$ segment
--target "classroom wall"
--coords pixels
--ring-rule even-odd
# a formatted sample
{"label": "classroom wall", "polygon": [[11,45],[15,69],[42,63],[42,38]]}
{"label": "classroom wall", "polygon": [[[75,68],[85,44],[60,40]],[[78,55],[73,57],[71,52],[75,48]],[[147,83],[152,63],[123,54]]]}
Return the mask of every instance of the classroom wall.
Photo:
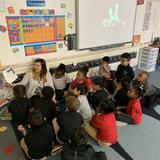
{"label": "classroom wall", "polygon": [[[140,44],[138,46],[132,47],[132,45],[127,46],[118,48],[101,51],[91,51],[87,50],[81,51],[67,51],[66,47],[61,48],[63,49],[58,49],[57,52],[45,54],[43,54],[36,56],[30,56],[26,57],[24,53],[24,48],[22,47],[17,47],[19,48],[19,52],[15,53],[12,52],[12,47],[9,46],[8,38],[8,34],[6,31],[4,34],[0,34],[0,47],[0,53],[1,51],[0,58],[2,66],[3,67],[4,67],[10,64],[12,64],[17,73],[23,73],[31,69],[31,65],[34,58],[38,57],[46,59],[48,67],[56,67],[59,63],[72,64],[77,65],[75,64],[82,61],[86,61],[94,59],[101,58],[106,55],[110,56],[115,55],[119,55],[123,53],[124,52],[131,52],[136,51],[137,53],[137,57],[133,60],[132,65],[137,65],[139,56],[139,50],[145,42],[150,42],[152,38],[155,25],[153,25],[153,22],[155,18],[155,6],[157,9],[157,2],[159,5],[159,1],[152,1],[151,13],[149,23],[148,30],[144,31],[142,30],[144,21],[145,9],[146,5],[148,1],[144,1],[146,2],[142,5],[138,5],[137,7],[136,18],[135,24],[134,35],[139,35],[141,36],[140,40]],[[45,9],[46,8],[55,8],[56,12],[56,14],[63,14],[67,15],[68,12],[72,13],[72,18],[68,19],[66,17],[66,34],[69,33],[74,33],[76,32],[75,21],[75,0],[45,0],[47,1]],[[16,0],[17,3],[13,3],[16,1],[14,0],[5,0],[5,3],[6,7],[11,5],[15,8],[15,12],[14,16],[19,14],[19,9],[24,8],[26,8],[25,1],[20,0]],[[0,12],[0,17],[4,17],[0,19],[0,24],[2,24],[6,26],[5,16],[4,15],[2,16],[2,14],[7,14],[5,13]],[[68,25],[70,22],[74,24],[72,29],[68,28]],[[66,4],[66,9],[60,7],[62,3]],[[118,62],[114,64],[112,64],[113,69],[115,69],[118,64]],[[156,35],[159,29],[159,24],[158,26],[156,25],[157,28],[155,34]],[[14,63],[12,63],[13,58],[14,59]],[[159,12],[156,13],[159,14]]]}
{"label": "classroom wall", "polygon": [[[46,0],[46,6],[44,7],[26,7],[26,0],[4,0],[5,4],[6,12],[0,12],[0,25],[7,26],[6,21],[6,16],[19,16],[20,14],[20,9],[55,9],[55,15],[65,15],[66,17],[66,21],[65,19],[66,25],[65,29],[66,33],[75,33],[75,1],[73,0]],[[63,44],[63,48],[58,48],[59,43],[62,43],[64,42],[62,41],[57,42],[57,52],[45,54],[41,54],[33,56],[25,56],[24,48],[23,44],[22,46],[15,46],[11,47],[9,43],[8,32],[7,30],[5,33],[1,33],[0,31],[0,53],[1,51],[0,57],[1,65],[3,66],[12,65],[16,65],[20,66],[21,63],[22,65],[27,64],[27,63],[32,61],[34,58],[39,57],[47,59],[53,59],[60,56],[59,55],[59,54],[64,55],[67,50],[67,49],[64,44]],[[9,14],[7,10],[7,6],[8,7],[11,6],[14,8],[15,12],[14,14]],[[20,50],[18,51],[19,52],[13,53],[12,49],[14,48],[18,48]],[[73,24],[73,28],[72,29],[68,27],[69,22]],[[69,18],[67,18],[67,14],[70,13],[73,15]],[[65,7],[61,7],[61,5],[65,5]]]}

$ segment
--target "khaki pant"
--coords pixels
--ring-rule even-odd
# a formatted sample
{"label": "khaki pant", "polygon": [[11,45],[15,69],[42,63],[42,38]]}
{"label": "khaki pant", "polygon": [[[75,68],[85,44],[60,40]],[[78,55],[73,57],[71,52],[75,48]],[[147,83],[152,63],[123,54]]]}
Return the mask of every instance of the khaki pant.
{"label": "khaki pant", "polygon": [[58,132],[60,128],[59,124],[57,122],[57,118],[55,118],[52,120],[52,124],[54,128],[56,136],[57,139],[60,144],[65,144],[58,138],[57,134],[58,136]]}
{"label": "khaki pant", "polygon": [[86,132],[87,132],[89,136],[93,138],[95,140],[96,140],[99,145],[103,147],[113,145],[110,143],[104,142],[98,139],[97,138],[97,129],[90,125],[89,122],[85,122],[83,127]]}

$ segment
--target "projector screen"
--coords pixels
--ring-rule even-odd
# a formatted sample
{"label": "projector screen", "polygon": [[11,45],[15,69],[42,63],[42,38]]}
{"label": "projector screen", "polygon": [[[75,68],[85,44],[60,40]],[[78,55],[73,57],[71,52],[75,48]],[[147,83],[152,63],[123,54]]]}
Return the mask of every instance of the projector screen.
{"label": "projector screen", "polygon": [[97,47],[115,44],[129,42],[133,41],[132,40],[134,25],[135,16],[136,12],[137,0],[77,0],[77,41],[78,49],[84,49]]}

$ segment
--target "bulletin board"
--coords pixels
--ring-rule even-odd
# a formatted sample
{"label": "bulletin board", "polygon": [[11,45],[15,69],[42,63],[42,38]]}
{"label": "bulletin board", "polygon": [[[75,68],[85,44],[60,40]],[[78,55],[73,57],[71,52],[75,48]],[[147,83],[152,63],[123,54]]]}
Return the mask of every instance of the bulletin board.
{"label": "bulletin board", "polygon": [[4,67],[10,65],[18,66],[22,66],[33,61],[36,58],[43,58],[47,60],[54,59],[60,56],[68,50],[64,43],[64,36],[67,34],[71,34],[75,33],[75,0],[40,0],[42,1],[34,0],[16,0],[16,4],[14,0],[0,0],[0,49],[0,66]]}
{"label": "bulletin board", "polygon": [[9,16],[11,17],[6,17],[8,29],[8,31],[10,43],[11,46],[18,45],[36,43],[49,42],[53,41],[62,40],[65,35],[65,16],[23,16],[19,17]]}

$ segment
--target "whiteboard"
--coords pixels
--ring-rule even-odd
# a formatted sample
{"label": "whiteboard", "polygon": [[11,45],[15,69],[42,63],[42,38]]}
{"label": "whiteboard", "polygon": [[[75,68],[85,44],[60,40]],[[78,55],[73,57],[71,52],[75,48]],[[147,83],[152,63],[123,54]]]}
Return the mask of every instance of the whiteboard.
{"label": "whiteboard", "polygon": [[78,45],[78,49],[82,49],[96,47],[114,44],[128,42],[132,41],[132,39],[134,27],[135,16],[136,12],[137,0],[84,0],[77,0],[77,23]]}

